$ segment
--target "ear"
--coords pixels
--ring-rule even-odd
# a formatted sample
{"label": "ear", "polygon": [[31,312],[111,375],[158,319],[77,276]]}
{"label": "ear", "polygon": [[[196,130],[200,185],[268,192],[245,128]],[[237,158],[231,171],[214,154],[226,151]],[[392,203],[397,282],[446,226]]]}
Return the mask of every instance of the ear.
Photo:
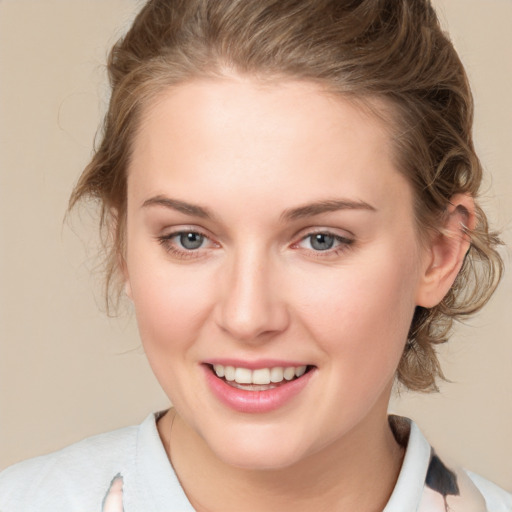
{"label": "ear", "polygon": [[421,277],[421,282],[417,292],[416,304],[428,308],[438,305],[449,291],[462,266],[466,254],[470,246],[470,238],[469,233],[475,228],[476,222],[474,200],[469,194],[457,194],[452,197],[442,218],[438,231],[431,239],[427,248],[425,262]]}
{"label": "ear", "polygon": [[117,256],[118,264],[120,270],[122,274],[124,282],[124,291],[126,295],[129,299],[133,300],[132,293],[131,285],[126,260],[123,254],[119,252]]}
{"label": "ear", "polygon": [[126,278],[124,287],[125,293],[130,299],[131,300],[133,300],[131,287],[129,279],[127,279]]}
{"label": "ear", "polygon": [[118,261],[118,265],[123,277],[124,283],[124,291],[127,297],[131,300],[133,300],[132,293],[131,285],[126,261],[124,255],[118,253],[117,257]]}

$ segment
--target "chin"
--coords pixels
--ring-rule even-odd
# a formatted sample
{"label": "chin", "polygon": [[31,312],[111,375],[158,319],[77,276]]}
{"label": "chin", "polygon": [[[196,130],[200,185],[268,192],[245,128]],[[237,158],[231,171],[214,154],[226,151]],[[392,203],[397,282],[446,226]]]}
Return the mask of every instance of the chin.
{"label": "chin", "polygon": [[267,429],[263,428],[256,432],[252,429],[247,429],[245,433],[242,428],[235,434],[230,432],[219,439],[206,440],[216,457],[226,464],[237,468],[256,471],[284,469],[300,462],[310,453],[311,447],[304,446],[304,440],[294,440],[292,436],[277,432],[273,433],[268,430],[274,430],[270,427]]}
{"label": "chin", "polygon": [[216,454],[224,463],[236,468],[243,469],[250,471],[267,471],[284,469],[292,466],[302,459],[299,453],[294,452],[290,453],[277,452],[272,452],[264,447],[262,447],[252,450],[244,449],[242,446],[240,450],[234,449],[228,453],[224,452]]}

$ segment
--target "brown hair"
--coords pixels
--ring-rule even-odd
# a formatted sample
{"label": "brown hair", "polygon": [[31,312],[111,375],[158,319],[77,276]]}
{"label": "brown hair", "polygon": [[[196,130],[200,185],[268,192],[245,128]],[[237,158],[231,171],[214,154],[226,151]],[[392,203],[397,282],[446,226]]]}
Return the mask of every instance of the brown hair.
{"label": "brown hair", "polygon": [[[476,198],[481,183],[482,169],[472,143],[473,102],[466,75],[457,54],[448,38],[442,31],[430,2],[426,0],[151,0],[143,7],[126,36],[117,42],[111,51],[108,64],[112,93],[101,142],[70,198],[70,208],[83,198],[98,199],[101,209],[101,226],[107,234],[107,301],[119,296],[118,261],[124,250],[127,169],[134,135],[140,124],[144,108],[163,90],[172,85],[198,78],[221,76],[233,72],[271,80],[296,79],[318,82],[335,93],[360,99],[381,99],[389,107],[397,168],[407,177],[414,191],[416,217],[421,234],[436,228],[452,195],[466,192]],[[477,205],[477,227],[470,233],[471,245],[455,284],[440,304],[430,309],[417,307],[397,373],[398,380],[413,390],[436,390],[436,377],[443,377],[434,346],[446,341],[454,319],[460,319],[478,310],[487,302],[501,277],[502,261],[496,250],[500,238],[489,230],[485,214]]]}

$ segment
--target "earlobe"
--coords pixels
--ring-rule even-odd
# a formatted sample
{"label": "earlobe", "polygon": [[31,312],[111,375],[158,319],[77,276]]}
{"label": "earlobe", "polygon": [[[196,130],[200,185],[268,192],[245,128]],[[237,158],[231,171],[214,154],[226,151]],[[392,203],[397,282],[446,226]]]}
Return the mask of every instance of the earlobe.
{"label": "earlobe", "polygon": [[133,300],[131,286],[129,280],[125,280],[124,290],[126,295],[132,300]]}
{"label": "earlobe", "polygon": [[442,218],[437,232],[431,239],[419,289],[416,300],[417,305],[427,308],[431,308],[439,304],[449,291],[461,268],[466,254],[469,249],[471,241],[470,234],[475,227],[476,222],[474,200],[469,194],[456,194],[451,200]]}
{"label": "earlobe", "polygon": [[127,266],[125,259],[122,255],[118,255],[118,264],[124,280],[124,293],[129,299],[133,300],[132,293],[131,285],[128,271]]}
{"label": "earlobe", "polygon": [[[133,300],[131,286],[126,262],[124,252],[122,248],[122,244],[117,244],[116,242],[117,262],[118,271],[122,275],[124,282],[124,292],[129,299]],[[124,224],[120,219],[119,211],[115,208],[110,209],[111,220],[109,227],[112,240],[117,240],[121,235],[120,231],[124,228]]]}

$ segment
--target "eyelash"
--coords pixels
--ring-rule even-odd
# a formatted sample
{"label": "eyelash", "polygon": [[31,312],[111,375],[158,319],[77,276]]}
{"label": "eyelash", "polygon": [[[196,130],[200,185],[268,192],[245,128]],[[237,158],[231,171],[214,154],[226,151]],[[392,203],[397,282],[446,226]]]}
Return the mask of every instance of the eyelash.
{"label": "eyelash", "polygon": [[338,245],[330,249],[322,250],[306,249],[308,252],[310,257],[317,258],[325,260],[331,258],[342,255],[348,251],[353,249],[354,239],[349,238],[324,230],[320,230],[307,233],[305,236],[301,237],[299,241],[292,244],[292,248],[299,248],[299,244],[309,239],[310,239],[310,246],[313,236],[322,235],[332,237]]}
{"label": "eyelash", "polygon": [[179,259],[192,259],[201,257],[202,255],[199,248],[194,250],[192,249],[181,249],[177,248],[176,244],[171,241],[183,235],[193,234],[204,238],[204,240],[211,240],[208,236],[196,230],[191,229],[189,230],[181,230],[170,233],[166,235],[157,237],[158,241],[169,254],[171,254]]}
{"label": "eyelash", "polygon": [[[181,230],[157,237],[157,240],[168,253],[181,260],[199,258],[205,255],[201,252],[202,247],[195,249],[180,249],[172,240],[181,236],[191,234],[200,236],[205,240],[212,242],[208,236],[196,230],[191,229],[189,230]],[[299,245],[306,240],[318,235],[322,235],[331,237],[339,244],[333,248],[322,250],[306,249],[313,257],[322,258],[326,258],[339,255],[351,249],[354,243],[354,239],[341,236],[328,231],[314,231],[307,234],[291,245],[293,249],[299,248]]]}

